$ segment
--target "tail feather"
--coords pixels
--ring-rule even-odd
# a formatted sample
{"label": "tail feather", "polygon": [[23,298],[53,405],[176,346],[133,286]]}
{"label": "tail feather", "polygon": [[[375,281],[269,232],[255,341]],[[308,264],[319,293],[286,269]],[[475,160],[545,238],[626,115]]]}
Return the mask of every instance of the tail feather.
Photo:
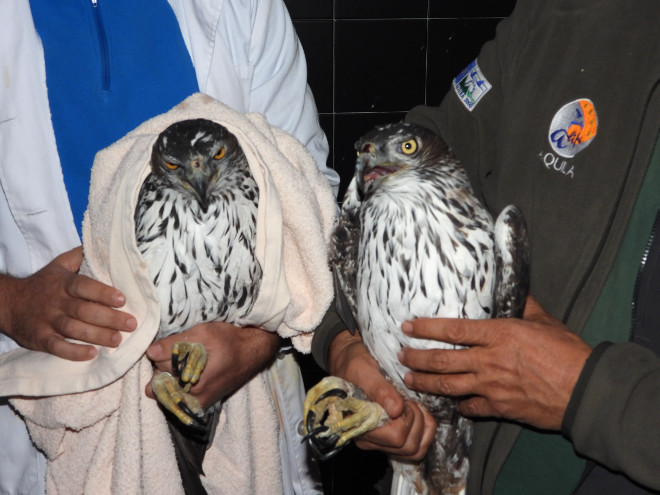
{"label": "tail feather", "polygon": [[204,475],[202,466],[206,451],[213,441],[221,410],[222,403],[220,402],[210,408],[207,414],[207,423],[203,429],[196,430],[184,425],[175,417],[166,410],[165,413],[171,436],[185,494],[190,495],[203,495],[207,494],[200,477]]}
{"label": "tail feather", "polygon": [[391,495],[415,495],[428,494],[428,486],[423,478],[423,467],[421,464],[407,463],[392,461],[393,475],[391,489]]}
{"label": "tail feather", "polygon": [[469,468],[468,451],[472,435],[472,423],[469,419],[462,417],[455,409],[455,414],[449,423],[439,423],[435,438],[425,459],[420,463],[405,463],[392,460],[393,475],[391,495],[464,495]]}

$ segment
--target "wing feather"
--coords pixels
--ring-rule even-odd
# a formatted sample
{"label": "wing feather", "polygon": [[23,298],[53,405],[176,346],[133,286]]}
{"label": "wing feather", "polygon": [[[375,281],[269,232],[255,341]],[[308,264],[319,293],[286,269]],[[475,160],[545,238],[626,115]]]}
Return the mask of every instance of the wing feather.
{"label": "wing feather", "polygon": [[496,261],[496,269],[495,316],[499,318],[521,317],[523,312],[526,298],[529,292],[530,280],[530,251],[526,224],[521,210],[512,204],[503,209],[496,221],[494,230]]}
{"label": "wing feather", "polygon": [[341,211],[330,243],[330,262],[333,272],[335,284],[337,312],[352,333],[357,330],[356,318],[357,314],[357,279],[359,247],[361,228],[360,210],[361,204],[355,177],[353,178],[345,194]]}

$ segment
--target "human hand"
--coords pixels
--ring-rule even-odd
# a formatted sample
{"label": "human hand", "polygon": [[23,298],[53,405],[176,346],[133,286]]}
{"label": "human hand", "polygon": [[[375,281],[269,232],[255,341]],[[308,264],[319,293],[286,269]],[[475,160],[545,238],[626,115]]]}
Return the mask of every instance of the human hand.
{"label": "human hand", "polygon": [[396,389],[384,378],[376,361],[371,355],[359,336],[353,335],[346,331],[341,333],[333,340],[329,353],[329,361],[330,373],[351,382],[362,389],[369,399],[380,404],[391,418],[387,424],[367,433],[354,442],[362,450],[380,450],[401,460],[418,461],[424,457],[433,439],[436,427],[434,419],[422,406],[410,401],[405,401]]}
{"label": "human hand", "polygon": [[[204,345],[208,354],[208,360],[199,380],[188,392],[196,398],[205,409],[222,399],[245,384],[253,377],[272,363],[280,344],[280,337],[275,333],[252,327],[241,328],[224,322],[209,322],[197,325],[182,333],[168,336],[153,343],[147,350],[147,357],[153,361],[157,370],[172,373],[171,362],[171,354],[174,343],[183,341],[200,343]],[[154,398],[150,382],[146,388],[147,397]]]}
{"label": "human hand", "polygon": [[414,371],[407,374],[404,381],[413,390],[460,398],[459,407],[464,416],[501,417],[529,424],[542,429],[559,430],[572,392],[591,350],[587,344],[559,321],[546,312],[534,298],[528,296],[523,319],[498,319],[478,320],[456,319],[420,319],[402,324],[403,331],[409,335],[418,338],[437,340],[470,346],[464,349],[450,350],[417,350],[404,347],[399,356],[401,362]]}
{"label": "human hand", "polygon": [[[25,278],[0,276],[0,294],[5,300],[0,311],[0,329],[23,347],[52,354],[68,360],[81,361],[92,359],[99,352],[91,344],[117,348],[122,339],[118,331],[133,331],[138,324],[134,317],[117,309],[125,304],[125,296],[118,290],[78,273],[83,257],[81,246],[60,255],[40,270]],[[87,343],[83,344],[71,342],[64,339],[72,339]]]}

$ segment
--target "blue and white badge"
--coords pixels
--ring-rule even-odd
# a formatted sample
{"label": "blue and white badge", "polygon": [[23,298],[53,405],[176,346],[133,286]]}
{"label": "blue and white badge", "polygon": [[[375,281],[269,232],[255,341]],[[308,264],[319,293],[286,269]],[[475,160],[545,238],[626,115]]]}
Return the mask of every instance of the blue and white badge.
{"label": "blue and white badge", "polygon": [[453,86],[457,95],[467,109],[471,112],[492,87],[481,71],[476,59],[471,63],[453,80]]}

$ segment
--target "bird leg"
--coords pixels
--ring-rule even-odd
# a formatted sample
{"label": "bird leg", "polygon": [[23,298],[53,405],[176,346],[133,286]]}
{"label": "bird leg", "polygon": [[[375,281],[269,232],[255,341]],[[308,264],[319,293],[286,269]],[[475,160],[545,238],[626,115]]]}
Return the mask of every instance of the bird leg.
{"label": "bird leg", "polygon": [[389,418],[385,411],[379,404],[367,400],[365,395],[360,389],[338,377],[330,376],[323,379],[308,392],[304,403],[304,410],[302,430],[311,447],[322,461],[335,455],[351,440],[386,423]]}
{"label": "bird leg", "polygon": [[157,399],[164,408],[176,416],[183,424],[200,429],[205,426],[205,412],[198,401],[188,393],[191,387],[198,381],[207,361],[207,352],[203,345],[198,343],[178,342],[173,345],[172,356],[172,368],[173,374],[162,372],[157,373],[152,382],[152,389]]}
{"label": "bird leg", "polygon": [[207,362],[208,356],[207,352],[204,346],[199,343],[177,342],[173,345],[172,354],[172,369],[174,374],[179,377],[179,380],[182,387],[186,385],[192,386],[198,382],[202,372]]}

